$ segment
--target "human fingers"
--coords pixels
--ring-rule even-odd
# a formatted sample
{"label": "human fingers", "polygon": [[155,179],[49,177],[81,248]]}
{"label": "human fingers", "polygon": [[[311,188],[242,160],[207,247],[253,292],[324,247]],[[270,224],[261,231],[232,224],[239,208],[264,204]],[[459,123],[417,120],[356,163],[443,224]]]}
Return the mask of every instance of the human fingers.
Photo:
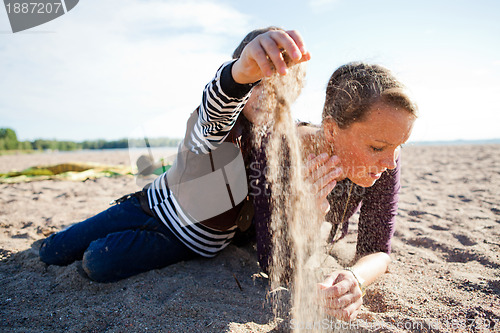
{"label": "human fingers", "polygon": [[348,322],[349,321],[355,320],[357,316],[359,313],[361,306],[363,303],[362,298],[360,298],[355,301],[347,306],[343,308],[334,309],[332,308],[325,308],[325,312],[329,315],[341,320]]}
{"label": "human fingers", "polygon": [[345,276],[342,271],[337,271],[332,274],[323,282],[318,284],[318,296],[321,301],[325,306],[327,305],[330,307],[329,303],[333,302],[337,299],[345,294],[349,289],[350,291],[350,286],[338,285],[345,280]]}
{"label": "human fingers", "polygon": [[329,211],[331,207],[329,202],[327,199],[328,194],[333,190],[337,183],[336,181],[333,181],[322,189],[321,191],[317,193],[316,198],[316,200],[322,213],[327,214]]}
{"label": "human fingers", "polygon": [[[321,165],[325,156],[321,156],[315,161],[311,155],[308,162],[309,164],[309,176],[305,179],[311,186],[311,193],[315,196],[317,205],[319,209],[319,211],[325,214],[330,210],[330,204],[327,199],[328,194],[332,191],[336,184],[336,180],[342,172],[341,168],[336,168],[328,172],[328,170],[337,163],[336,158],[328,160],[325,164]],[[315,177],[321,177],[318,179]]]}
{"label": "human fingers", "polygon": [[330,276],[322,283],[318,284],[318,296],[323,308],[326,313],[338,319],[346,321],[354,320],[359,312],[360,309],[363,302],[362,298],[362,294],[355,282],[351,281],[351,287],[348,292],[338,297],[336,297],[331,293],[334,286],[338,286],[339,283],[343,281],[349,280],[348,275],[342,271],[340,272],[336,272]]}
{"label": "human fingers", "polygon": [[311,56],[309,52],[308,52],[302,37],[298,31],[294,30],[288,30],[290,31],[286,31],[291,38],[292,38],[302,54],[302,57],[298,60],[294,60],[301,62],[310,60]]}
{"label": "human fingers", "polygon": [[321,297],[322,293],[322,291],[326,290],[331,287],[334,283],[337,277],[336,273],[333,273],[326,277],[324,281],[320,283],[317,284],[318,296]]}
{"label": "human fingers", "polygon": [[305,175],[306,177],[310,177],[315,170],[322,165],[328,160],[329,156],[327,153],[323,153],[317,156],[316,156],[312,154],[309,155],[308,160],[305,164]]}
{"label": "human fingers", "polygon": [[274,70],[283,75],[287,74],[287,65],[284,59],[282,52],[286,51],[293,61],[299,61],[302,56],[300,50],[291,37],[286,32],[279,30],[272,30],[256,37],[253,41],[248,44],[246,52],[243,51],[242,55],[248,55],[249,59],[255,62],[263,75],[268,77],[274,74]]}
{"label": "human fingers", "polygon": [[313,183],[313,185],[317,192],[316,194],[318,198],[325,198],[333,189],[336,184],[337,179],[342,173],[342,168],[334,168],[334,169],[323,175]]}
{"label": "human fingers", "polygon": [[328,290],[334,284],[337,277],[337,272],[334,272],[326,277],[324,281],[320,283],[317,283],[316,288],[317,295],[316,295],[319,302],[323,302],[326,301],[328,294],[329,296]]}
{"label": "human fingers", "polygon": [[[269,59],[274,67],[280,75],[285,75],[287,73],[287,69],[295,64],[310,60],[311,56],[309,52],[306,49],[302,38],[298,32],[293,30],[287,32],[280,30],[274,30],[267,33],[262,36],[261,43],[265,50]],[[286,54],[289,59],[285,59],[284,54]]]}
{"label": "human fingers", "polygon": [[275,35],[288,35],[283,31],[269,31],[256,37],[244,48],[240,57],[233,66],[233,77],[237,83],[247,83],[254,82],[266,76],[268,77],[273,75],[274,71],[277,67],[273,60],[278,63],[280,60],[276,58],[282,57],[280,46],[272,36]]}
{"label": "human fingers", "polygon": [[350,291],[352,287],[356,285],[357,283],[354,278],[343,272],[341,272],[338,276],[334,283],[331,287],[326,290],[327,292],[326,297],[329,298],[338,298],[344,295]]}
{"label": "human fingers", "polygon": [[320,213],[321,212],[325,215],[330,211],[331,207],[329,201],[325,199],[317,199],[316,201],[319,208]]}
{"label": "human fingers", "polygon": [[286,75],[288,70],[288,65],[285,60],[283,53],[286,52],[293,62],[295,58],[298,61],[301,57],[300,51],[293,41],[289,35],[282,31],[272,31],[262,36],[260,40],[261,45],[265,52],[270,64],[278,73],[282,75]]}
{"label": "human fingers", "polygon": [[325,304],[326,309],[327,308],[334,309],[342,309],[347,307],[351,304],[357,302],[361,297],[362,299],[362,294],[361,290],[356,286],[358,285],[353,284],[351,288],[348,292],[341,296],[340,297],[328,298]]}
{"label": "human fingers", "polygon": [[[251,42],[248,47],[249,47],[248,54],[249,52],[249,58],[253,60],[257,65],[263,75],[268,77],[273,75],[274,71],[274,68],[272,64],[269,60],[268,52],[264,44],[266,44],[265,39],[263,40],[264,36],[259,39],[254,40],[252,44]],[[272,48],[269,46],[267,47],[270,49]]]}
{"label": "human fingers", "polygon": [[[238,83],[244,84],[255,82],[265,77],[269,77],[273,75],[275,71],[283,75],[287,73],[287,68],[301,62],[307,61],[311,58],[310,54],[305,48],[302,38],[298,32],[294,31],[286,32],[282,30],[271,30],[254,38],[243,50],[241,56],[234,64],[232,68],[233,79]],[[285,52],[291,61],[287,66],[284,55]]]}
{"label": "human fingers", "polygon": [[300,34],[296,31],[293,30],[289,31],[274,30],[270,35],[275,41],[281,50],[286,52],[292,61],[297,62],[302,58],[303,54],[302,50],[305,50],[305,46]]}
{"label": "human fingers", "polygon": [[[339,163],[339,159],[337,156],[333,156],[322,164],[320,164],[310,169],[310,173],[309,176],[310,180],[314,183],[326,176],[330,175],[334,177],[333,179],[338,178],[341,174],[342,169],[336,167]],[[325,182],[328,179],[324,179]],[[325,185],[328,183],[324,183]]]}
{"label": "human fingers", "polygon": [[244,84],[256,82],[266,76],[271,76],[273,73],[273,69],[263,48],[258,37],[257,37],[249,43],[243,50],[241,55],[233,65],[231,73],[232,73],[233,78],[237,83]]}
{"label": "human fingers", "polygon": [[331,180],[320,180],[313,184],[312,188],[318,192],[315,195],[317,204],[321,212],[327,214],[330,209],[330,204],[327,197],[337,184],[337,183],[333,176]]}

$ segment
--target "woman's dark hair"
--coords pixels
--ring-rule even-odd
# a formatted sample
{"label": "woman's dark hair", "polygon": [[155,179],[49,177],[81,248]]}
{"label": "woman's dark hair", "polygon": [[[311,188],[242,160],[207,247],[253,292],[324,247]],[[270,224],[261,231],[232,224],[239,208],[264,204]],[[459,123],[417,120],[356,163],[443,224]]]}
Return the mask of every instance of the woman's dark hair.
{"label": "woman's dark hair", "polygon": [[417,106],[408,95],[405,90],[405,86],[393,75],[391,71],[382,66],[363,63],[361,62],[353,62],[339,67],[332,75],[329,81],[326,91],[326,97],[323,112],[323,119],[330,117],[334,120],[341,129],[347,128],[353,123],[357,121],[362,121],[368,109],[376,103],[381,102],[385,104],[406,110],[417,117]]}

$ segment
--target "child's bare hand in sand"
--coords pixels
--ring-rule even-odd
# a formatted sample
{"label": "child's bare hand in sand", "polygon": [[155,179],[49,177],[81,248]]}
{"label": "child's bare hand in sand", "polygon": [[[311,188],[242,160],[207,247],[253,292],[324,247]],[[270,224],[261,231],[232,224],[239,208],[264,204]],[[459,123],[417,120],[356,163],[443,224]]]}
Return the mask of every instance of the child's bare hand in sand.
{"label": "child's bare hand in sand", "polygon": [[[297,31],[293,31],[272,30],[258,36],[253,39],[244,49],[240,57],[234,64],[232,68],[232,74],[235,81],[241,84],[253,83],[263,78],[273,75],[275,71],[282,75],[286,75],[288,67],[306,61],[310,60],[310,55],[305,46],[301,36]],[[289,65],[286,64],[282,52],[286,52],[292,61]]]}
{"label": "child's bare hand in sand", "polygon": [[363,303],[361,290],[357,280],[352,272],[347,270],[343,270],[332,273],[323,283],[318,284],[320,299],[322,305],[323,303],[325,312],[329,315],[344,321],[350,321],[354,320],[359,312],[360,308]]}
{"label": "child's bare hand in sand", "polygon": [[329,211],[330,205],[327,199],[328,194],[333,190],[337,183],[338,178],[342,175],[342,169],[338,166],[340,159],[336,156],[330,157],[326,152],[317,156],[313,155],[314,154],[309,155],[305,168],[305,175],[306,179],[312,186],[313,195],[315,195],[317,204],[321,212],[325,214]]}

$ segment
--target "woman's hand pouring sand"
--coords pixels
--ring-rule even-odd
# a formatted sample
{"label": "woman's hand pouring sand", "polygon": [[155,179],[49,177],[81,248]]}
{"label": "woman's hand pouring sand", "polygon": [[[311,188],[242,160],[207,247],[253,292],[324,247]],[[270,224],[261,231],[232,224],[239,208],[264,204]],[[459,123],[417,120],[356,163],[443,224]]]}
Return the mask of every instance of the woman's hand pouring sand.
{"label": "woman's hand pouring sand", "polygon": [[[287,70],[291,65],[310,60],[310,53],[306,50],[302,38],[298,32],[293,31],[272,30],[256,37],[245,47],[240,57],[234,64],[232,70],[232,74],[235,81],[240,84],[253,83],[263,78],[273,75],[275,71],[282,75],[287,74]],[[283,52],[287,53],[294,63],[287,65],[283,57]]]}

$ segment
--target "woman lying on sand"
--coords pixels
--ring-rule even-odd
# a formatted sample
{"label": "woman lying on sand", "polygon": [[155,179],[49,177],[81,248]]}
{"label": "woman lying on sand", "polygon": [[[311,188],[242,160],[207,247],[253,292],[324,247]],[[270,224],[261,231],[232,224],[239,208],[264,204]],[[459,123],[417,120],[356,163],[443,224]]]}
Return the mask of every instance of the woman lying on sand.
{"label": "woman lying on sand", "polygon": [[[309,180],[316,188],[318,205],[325,214],[325,220],[333,225],[328,242],[335,242],[347,234],[349,218],[360,210],[356,256],[352,267],[332,273],[320,286],[322,296],[326,299],[326,313],[347,321],[355,318],[362,304],[363,289],[387,271],[390,261],[391,241],[394,231],[400,185],[400,146],[408,140],[417,114],[417,107],[407,94],[403,85],[385,67],[360,63],[351,63],[342,66],[333,73],[328,83],[321,126],[302,123],[298,124],[298,132],[302,145],[302,153],[309,176]],[[255,212],[254,220],[257,231],[267,229],[271,212],[269,201],[256,196],[254,200]],[[268,246],[271,242],[269,232],[257,232],[257,242],[260,265],[266,270],[272,251]],[[263,175],[268,158],[260,157],[259,170],[254,174]],[[256,183],[261,185],[257,192],[265,192],[265,179],[262,175]]]}
{"label": "woman lying on sand", "polygon": [[[269,28],[251,32],[235,51],[234,60],[222,65],[211,82],[205,87],[201,104],[189,117],[186,133],[173,166],[140,192],[125,196],[107,210],[47,238],[40,248],[40,259],[48,264],[65,265],[81,259],[83,268],[91,280],[103,282],[116,281],[136,274],[200,256],[213,257],[230,243],[238,226],[244,230],[251,219],[252,201],[248,193],[248,166],[262,156],[254,151],[248,141],[248,120],[258,122],[263,117],[255,117],[261,111],[255,107],[261,91],[260,80],[276,73],[285,75],[298,64],[309,60],[310,56],[298,32]],[[385,272],[389,263],[390,242],[393,232],[399,186],[399,147],[409,137],[416,112],[414,105],[404,93],[401,85],[385,68],[360,64],[351,64],[342,67],[333,74],[328,86],[322,125],[318,127],[308,125],[298,127],[303,144],[309,181],[315,185],[319,208],[344,236],[347,231],[347,221],[361,204],[361,210],[356,263],[351,268],[333,273],[322,284],[322,291],[327,302],[328,313],[342,319],[353,319],[362,304],[362,288]],[[267,270],[270,247],[268,198],[261,196],[253,199],[254,217],[259,261],[263,269]],[[291,58],[291,62],[283,61],[284,52]]]}

